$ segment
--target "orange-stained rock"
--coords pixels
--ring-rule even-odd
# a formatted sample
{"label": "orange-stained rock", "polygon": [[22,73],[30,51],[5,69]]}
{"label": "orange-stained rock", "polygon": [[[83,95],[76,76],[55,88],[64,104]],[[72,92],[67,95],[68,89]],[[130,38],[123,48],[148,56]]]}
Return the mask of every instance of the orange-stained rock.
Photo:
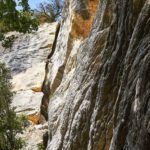
{"label": "orange-stained rock", "polygon": [[42,88],[40,87],[34,87],[30,89],[33,91],[36,92],[42,92]]}
{"label": "orange-stained rock", "polygon": [[88,4],[88,8],[89,18],[86,19],[81,16],[80,14],[76,13],[74,13],[72,24],[72,29],[71,34],[74,39],[85,38],[88,36],[92,26],[94,17],[95,17],[96,12],[99,1],[100,0],[89,0]]}
{"label": "orange-stained rock", "polygon": [[54,44],[49,44],[48,43],[47,48],[52,48],[52,45]]}
{"label": "orange-stained rock", "polygon": [[29,115],[28,114],[27,119],[33,123],[34,124],[39,124],[40,120],[40,115],[32,114],[34,115]]}

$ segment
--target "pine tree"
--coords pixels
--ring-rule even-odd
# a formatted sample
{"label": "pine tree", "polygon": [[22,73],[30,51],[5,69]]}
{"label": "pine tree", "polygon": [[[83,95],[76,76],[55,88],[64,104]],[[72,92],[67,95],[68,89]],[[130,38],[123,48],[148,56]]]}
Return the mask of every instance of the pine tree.
{"label": "pine tree", "polygon": [[21,123],[16,115],[16,114],[11,106],[11,104],[13,96],[13,92],[11,92],[11,85],[10,81],[11,75],[10,77],[10,72],[5,66],[5,65],[0,63],[0,150],[16,150],[20,149],[23,145],[21,138],[17,138],[17,134],[22,132],[22,128]]}
{"label": "pine tree", "polygon": [[28,0],[18,0],[19,3],[18,4],[20,6],[20,10],[16,9],[17,8],[17,4],[16,1],[14,0],[0,0],[0,42],[1,40],[3,44],[1,45],[7,48],[10,46],[11,47],[14,39],[9,37],[5,38],[4,34],[10,31],[17,31],[21,33],[25,33],[27,32],[29,33],[33,31],[38,29],[38,22],[36,18],[34,16],[33,12],[30,8],[28,2]]}

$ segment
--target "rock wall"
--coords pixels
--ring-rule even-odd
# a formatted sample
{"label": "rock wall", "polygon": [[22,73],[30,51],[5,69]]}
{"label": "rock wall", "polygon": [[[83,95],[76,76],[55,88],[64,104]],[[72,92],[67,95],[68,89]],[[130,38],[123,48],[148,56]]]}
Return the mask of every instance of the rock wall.
{"label": "rock wall", "polygon": [[[42,100],[41,113],[45,116],[46,120],[48,118],[47,114],[47,110],[49,99],[60,85],[62,82],[66,88],[69,84],[71,79],[76,65],[77,51],[81,44],[88,35],[92,25],[93,19],[95,15],[96,11],[96,8],[98,4],[98,0],[92,0],[88,2],[86,1],[81,2],[79,1],[75,1],[71,0],[73,1],[66,1],[65,3],[63,15],[63,20],[60,29],[58,26],[59,33],[57,34],[56,32],[56,36],[55,38],[56,42],[54,42],[53,48],[54,52],[52,56],[50,52],[50,54],[47,59],[46,69],[46,73],[44,82],[42,90],[44,94],[44,96]],[[63,87],[62,90],[65,90],[65,87]]]}
{"label": "rock wall", "polygon": [[38,31],[34,33],[30,34],[25,34],[25,35],[17,33],[8,33],[8,35],[13,34],[17,37],[11,49],[6,49],[6,50],[2,47],[0,47],[0,61],[6,63],[6,64],[10,69],[12,73],[12,81],[13,91],[16,92],[15,95],[12,105],[17,113],[22,112],[24,112],[29,115],[32,114],[39,112],[40,108],[41,101],[43,94],[41,90],[45,72],[45,69],[44,71],[47,56],[51,50],[51,47],[54,39],[57,22],[52,24],[45,24],[40,26]]}
{"label": "rock wall", "polygon": [[[150,0],[74,0],[66,0],[63,14],[63,18],[57,38],[53,56],[47,59],[46,72],[43,88],[44,93],[43,102],[49,103],[48,109],[49,137],[47,150],[103,150],[130,150],[149,150],[150,148],[150,87],[150,30]],[[45,110],[45,115],[47,112],[47,105],[42,105]]]}
{"label": "rock wall", "polygon": [[45,73],[45,67],[47,56],[51,50],[52,45],[54,40],[57,23],[48,24],[46,23],[39,26],[39,30],[35,32],[30,34],[11,33],[8,33],[8,35],[13,34],[17,36],[11,49],[5,49],[0,45],[0,62],[6,63],[6,64],[10,69],[12,73],[12,81],[13,91],[15,92],[14,97],[12,101],[12,105],[15,109],[15,112],[19,115],[24,114],[30,122],[30,126],[25,129],[22,135],[20,135],[24,140],[25,138],[26,146],[22,150],[37,150],[37,143],[42,143],[42,136],[47,130],[47,123],[43,124],[38,123],[44,123],[43,120],[45,120],[41,117],[40,112],[41,101],[43,96],[42,90],[42,86]]}

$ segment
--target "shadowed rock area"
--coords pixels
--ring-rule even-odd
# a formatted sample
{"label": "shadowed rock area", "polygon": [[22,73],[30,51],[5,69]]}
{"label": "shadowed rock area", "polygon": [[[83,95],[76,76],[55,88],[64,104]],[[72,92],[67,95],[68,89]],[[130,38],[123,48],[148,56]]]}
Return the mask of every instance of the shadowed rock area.
{"label": "shadowed rock area", "polygon": [[49,104],[48,110],[49,136],[47,150],[123,150],[150,150],[150,0],[83,0],[66,0],[63,13],[63,18],[57,38],[55,50],[52,56],[49,60],[46,67],[46,73],[43,88],[44,94],[44,98]]}

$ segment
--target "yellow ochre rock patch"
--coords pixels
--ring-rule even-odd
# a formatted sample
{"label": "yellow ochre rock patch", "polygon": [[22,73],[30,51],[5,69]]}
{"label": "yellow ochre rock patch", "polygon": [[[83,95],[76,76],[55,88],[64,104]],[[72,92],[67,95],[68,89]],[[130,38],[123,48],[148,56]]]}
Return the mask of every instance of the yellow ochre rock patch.
{"label": "yellow ochre rock patch", "polygon": [[76,13],[73,14],[72,29],[71,34],[74,39],[78,39],[81,38],[85,39],[88,36],[92,26],[93,20],[95,16],[97,8],[99,1],[100,0],[89,0],[88,5],[89,19],[82,19],[84,18],[80,15]]}
{"label": "yellow ochre rock patch", "polygon": [[32,91],[37,92],[42,92],[42,87],[35,87],[31,88]]}
{"label": "yellow ochre rock patch", "polygon": [[30,121],[34,124],[39,124],[40,120],[40,115],[38,114],[39,115],[34,114],[33,115],[29,115],[28,114],[27,119]]}

